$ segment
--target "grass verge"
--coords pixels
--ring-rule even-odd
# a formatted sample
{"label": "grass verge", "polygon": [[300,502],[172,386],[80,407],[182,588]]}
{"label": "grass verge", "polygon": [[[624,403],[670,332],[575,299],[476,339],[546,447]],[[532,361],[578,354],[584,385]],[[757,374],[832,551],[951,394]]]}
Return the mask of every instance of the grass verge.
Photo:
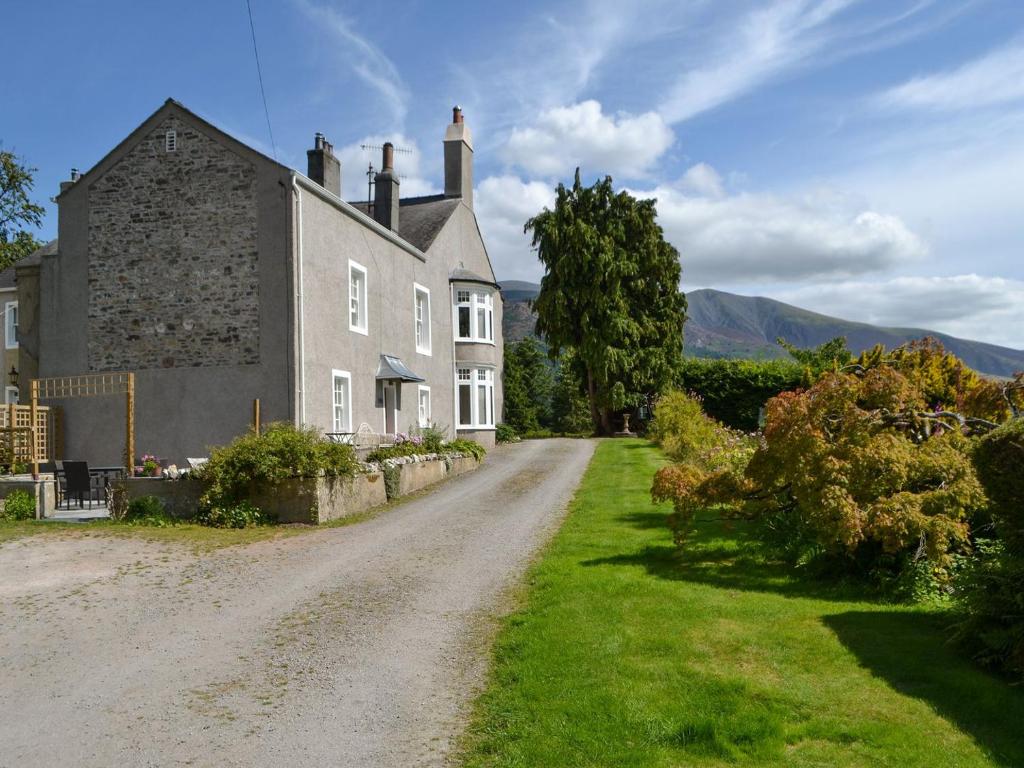
{"label": "grass verge", "polygon": [[476,768],[484,766],[772,766],[1023,766],[1024,758],[1024,691],[973,667],[947,645],[942,611],[877,603],[850,589],[819,584],[764,557],[746,527],[706,521],[684,553],[675,549],[663,520],[669,509],[652,506],[648,494],[651,478],[662,459],[658,450],[640,441],[602,441],[577,493],[564,526],[530,573],[524,607],[505,620],[496,644],[491,681],[478,701],[463,745],[462,764]]}

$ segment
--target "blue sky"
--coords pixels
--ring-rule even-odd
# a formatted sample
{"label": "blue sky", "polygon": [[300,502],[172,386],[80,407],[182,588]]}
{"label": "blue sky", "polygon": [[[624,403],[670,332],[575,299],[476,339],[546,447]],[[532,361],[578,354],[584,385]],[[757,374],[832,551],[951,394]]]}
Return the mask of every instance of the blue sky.
{"label": "blue sky", "polygon": [[[441,138],[453,104],[460,103],[474,135],[477,211],[499,278],[537,279],[541,270],[521,231],[523,221],[552,199],[552,187],[580,165],[587,180],[607,173],[636,194],[657,197],[661,224],[682,255],[684,285],[771,296],[850,319],[925,327],[1024,349],[1024,4],[1015,0],[724,0],[530,3],[348,2],[321,0],[251,0],[275,145],[270,140],[259,92],[245,1],[182,2],[168,4],[130,2],[5,2],[6,57],[21,64],[0,85],[0,141],[37,167],[37,198],[51,197],[71,168],[88,169],[168,97],[174,97],[229,132],[301,171],[315,130],[324,132],[342,155],[345,190],[352,199],[365,194],[366,155],[358,145],[390,139],[414,152],[398,156],[403,196],[437,191],[441,183]],[[56,234],[56,208],[50,204],[42,238]]]}

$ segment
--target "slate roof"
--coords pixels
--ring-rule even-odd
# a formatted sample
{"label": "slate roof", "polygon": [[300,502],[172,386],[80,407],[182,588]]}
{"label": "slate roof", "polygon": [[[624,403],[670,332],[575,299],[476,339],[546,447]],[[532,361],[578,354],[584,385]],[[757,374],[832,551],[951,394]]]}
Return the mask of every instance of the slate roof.
{"label": "slate roof", "polygon": [[[433,195],[420,197],[400,198],[399,236],[421,251],[426,252],[460,203],[459,198],[448,198],[443,195]],[[364,201],[350,203],[364,213],[370,214],[368,203]]]}
{"label": "slate roof", "polygon": [[26,257],[10,267],[0,272],[0,290],[9,289],[16,287],[15,270],[16,266],[27,266],[39,264],[43,256],[52,255],[57,254],[57,239],[53,239]]}

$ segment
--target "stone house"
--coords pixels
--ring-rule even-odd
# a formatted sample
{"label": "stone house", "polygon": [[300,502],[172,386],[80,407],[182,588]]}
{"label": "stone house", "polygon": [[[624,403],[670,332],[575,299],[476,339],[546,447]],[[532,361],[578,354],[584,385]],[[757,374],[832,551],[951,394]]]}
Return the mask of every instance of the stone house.
{"label": "stone house", "polygon": [[[317,133],[305,176],[257,152],[170,99],[89,171],[60,185],[58,243],[17,269],[21,315],[22,379],[120,371],[136,372],[136,448],[176,463],[227,442],[250,427],[254,399],[259,398],[263,420],[308,424],[330,433],[374,432],[389,435],[432,423],[491,446],[502,407],[501,297],[473,209],[473,139],[458,107],[444,135],[444,194],[403,199],[390,145],[385,145],[372,203],[349,204],[341,199],[341,167],[330,143]],[[64,456],[117,464],[123,447],[123,402],[115,397],[52,402],[64,408]]]}

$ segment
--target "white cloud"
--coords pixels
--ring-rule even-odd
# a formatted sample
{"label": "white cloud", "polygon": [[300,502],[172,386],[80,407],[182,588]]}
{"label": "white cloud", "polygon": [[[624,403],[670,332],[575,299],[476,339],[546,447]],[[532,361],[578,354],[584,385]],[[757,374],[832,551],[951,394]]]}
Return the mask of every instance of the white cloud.
{"label": "white cloud", "polygon": [[393,62],[376,46],[366,38],[356,32],[351,21],[333,8],[316,4],[305,0],[295,0],[297,7],[316,24],[313,28],[323,28],[333,37],[336,46],[332,48],[345,62],[347,67],[366,85],[376,93],[390,111],[393,127],[402,128],[408,111],[409,92]]}
{"label": "white cloud", "polygon": [[687,194],[674,187],[661,186],[649,191],[634,191],[636,196],[657,198],[658,219],[669,241],[680,251],[685,282],[690,285],[725,285],[760,281],[785,282],[825,278],[847,278],[879,271],[918,260],[927,253],[927,245],[897,217],[859,206],[839,196],[818,194],[799,200],[764,194],[742,193],[730,196],[704,197]]}
{"label": "white cloud", "polygon": [[892,108],[911,108],[933,110],[952,110],[971,109],[1024,100],[1024,39],[1018,39],[1003,47],[999,48],[952,71],[914,78],[877,96],[874,101],[880,106]]}
{"label": "white cloud", "polygon": [[334,150],[342,165],[342,198],[349,201],[361,201],[367,198],[367,169],[370,162],[378,172],[382,165],[382,153],[380,149],[362,149],[363,144],[378,148],[388,141],[400,148],[410,150],[396,153],[394,158],[395,170],[399,176],[401,198],[439,193],[441,189],[432,181],[426,171],[421,153],[416,142],[402,133],[386,135],[368,135],[357,141]]}
{"label": "white cloud", "polygon": [[852,281],[821,285],[810,285],[774,293],[777,298],[829,315],[887,326],[926,328],[969,339],[978,339],[1024,350],[1024,281],[967,274],[947,277],[900,277],[883,281]]}
{"label": "white cloud", "polygon": [[701,162],[690,167],[683,176],[678,185],[681,189],[706,197],[719,198],[724,195],[724,186],[720,174],[711,166],[706,163]]}
{"label": "white cloud", "polygon": [[523,181],[515,175],[487,177],[474,190],[474,206],[491,260],[499,280],[506,279],[538,280],[542,271],[535,254],[531,249],[529,237],[522,232],[525,222],[546,207],[553,207],[555,196],[552,185],[536,181]]}
{"label": "white cloud", "polygon": [[931,5],[931,0],[883,5],[889,15],[856,23],[842,17],[857,0],[776,0],[770,4],[754,3],[754,9],[741,19],[731,21],[684,66],[685,72],[668,91],[658,110],[670,124],[681,122],[742,96],[763,84],[813,64],[821,65],[903,41],[946,19],[960,9],[960,4],[948,3],[941,14],[930,22],[915,24],[907,23]]}
{"label": "white cloud", "polygon": [[503,153],[506,160],[531,173],[548,177],[566,174],[578,165],[588,171],[630,178],[642,178],[674,142],[674,133],[657,114],[650,112],[634,116],[622,113],[612,116],[604,114],[600,103],[592,99],[576,104],[553,108],[542,112],[532,126],[514,129],[508,139]]}

